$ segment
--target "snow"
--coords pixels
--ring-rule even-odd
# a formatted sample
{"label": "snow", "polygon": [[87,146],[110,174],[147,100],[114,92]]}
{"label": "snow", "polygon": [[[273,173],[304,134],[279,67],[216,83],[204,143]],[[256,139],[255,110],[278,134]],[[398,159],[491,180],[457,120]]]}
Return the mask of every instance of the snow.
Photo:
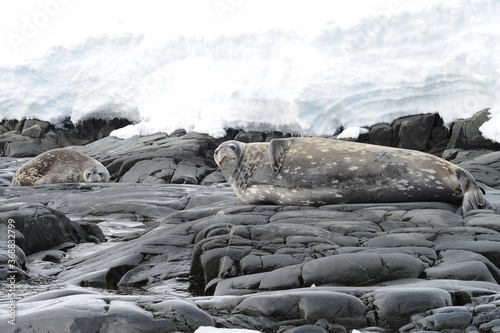
{"label": "snow", "polygon": [[[467,118],[485,108],[491,108],[491,119],[481,127],[483,136],[500,143],[500,63],[497,59],[500,49],[500,2],[484,0],[469,1],[449,1],[420,7],[410,11],[387,7],[382,13],[359,10],[357,20],[343,22],[336,13],[329,19],[328,2],[312,11],[298,5],[304,12],[303,18],[296,13],[286,21],[275,23],[272,17],[287,17],[271,10],[262,14],[264,25],[258,29],[249,28],[250,19],[242,17],[245,11],[259,13],[250,3],[230,2],[234,6],[222,13],[210,8],[214,20],[219,20],[219,25],[232,24],[239,20],[244,23],[232,32],[207,28],[207,33],[188,29],[189,25],[179,23],[187,33],[157,33],[163,30],[151,23],[150,30],[140,31],[138,21],[131,28],[120,30],[118,22],[106,33],[92,28],[84,38],[54,46],[43,54],[14,65],[0,65],[0,119],[38,118],[57,124],[68,118],[75,123],[90,118],[112,119],[121,116],[135,123],[111,134],[123,138],[160,132],[170,133],[178,129],[206,133],[221,138],[229,127],[250,130],[272,130],[313,135],[334,135],[341,127],[350,129],[341,135],[353,137],[360,134],[353,129],[393,120],[404,115],[438,112],[448,125],[459,118]],[[54,18],[74,3],[65,8],[60,0],[57,14],[54,8]],[[194,19],[203,20],[198,12]]]}
{"label": "snow", "polygon": [[364,128],[356,127],[351,127],[342,131],[337,137],[339,139],[357,139],[361,134],[365,134],[368,133],[368,130]]}

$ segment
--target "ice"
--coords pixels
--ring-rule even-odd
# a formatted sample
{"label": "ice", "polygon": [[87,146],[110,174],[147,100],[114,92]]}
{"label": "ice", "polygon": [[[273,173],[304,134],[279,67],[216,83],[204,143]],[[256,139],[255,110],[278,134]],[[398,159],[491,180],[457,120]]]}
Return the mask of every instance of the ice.
{"label": "ice", "polygon": [[314,135],[334,135],[342,128],[369,126],[381,122],[389,122],[404,115],[439,112],[448,125],[459,118],[466,118],[489,106],[493,117],[480,128],[485,137],[500,143],[500,63],[498,59],[500,48],[500,2],[484,0],[446,2],[429,6],[417,11],[391,11],[378,15],[367,15],[355,24],[327,20],[328,15],[321,13],[321,20],[305,29],[300,27],[268,28],[220,34],[192,34],[151,38],[148,34],[116,34],[92,35],[79,44],[66,44],[52,48],[43,56],[15,66],[0,66],[0,119],[36,118],[58,123],[69,117],[74,123],[91,118],[110,119],[121,116],[135,123],[111,134],[123,138],[160,132],[170,133],[178,129],[201,132],[222,138],[227,128],[264,131],[271,130]]}

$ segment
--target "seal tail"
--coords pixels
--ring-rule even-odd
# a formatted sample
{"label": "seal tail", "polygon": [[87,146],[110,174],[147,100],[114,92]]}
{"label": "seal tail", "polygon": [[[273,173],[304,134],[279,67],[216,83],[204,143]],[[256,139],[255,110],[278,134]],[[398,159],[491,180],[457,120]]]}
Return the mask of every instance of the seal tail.
{"label": "seal tail", "polygon": [[458,209],[457,214],[464,215],[469,211],[473,210],[480,209],[496,210],[496,207],[487,200],[485,196],[485,192],[476,182],[470,173],[464,170],[460,170],[459,180],[463,195],[463,199],[462,206]]}

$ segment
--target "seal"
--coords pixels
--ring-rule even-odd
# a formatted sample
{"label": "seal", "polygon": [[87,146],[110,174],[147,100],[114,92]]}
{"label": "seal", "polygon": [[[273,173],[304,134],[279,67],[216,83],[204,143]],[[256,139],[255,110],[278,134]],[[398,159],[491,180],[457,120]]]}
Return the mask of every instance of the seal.
{"label": "seal", "polygon": [[101,182],[108,182],[110,177],[108,170],[98,161],[78,151],[67,148],[55,149],[43,153],[30,160],[15,172],[12,181],[12,186],[31,186],[44,184],[86,182],[86,183]]}
{"label": "seal", "polygon": [[288,138],[286,139],[274,139],[267,143],[243,143],[236,141],[228,141],[223,143],[215,150],[214,159],[238,197],[247,204],[255,204],[266,203],[282,205],[305,205],[318,206],[330,204],[353,203],[387,203],[429,201],[438,201],[461,205],[457,213],[462,214],[474,209],[496,209],[486,199],[483,191],[469,172],[443,159],[430,154],[417,151],[322,138]]}

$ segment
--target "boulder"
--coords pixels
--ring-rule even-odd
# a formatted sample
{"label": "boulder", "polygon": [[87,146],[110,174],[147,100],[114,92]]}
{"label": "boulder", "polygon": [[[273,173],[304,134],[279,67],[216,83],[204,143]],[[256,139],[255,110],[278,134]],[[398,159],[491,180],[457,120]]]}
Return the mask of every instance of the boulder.
{"label": "boulder", "polygon": [[15,228],[23,235],[23,243],[21,247],[26,254],[30,254],[39,251],[48,249],[66,242],[75,242],[86,241],[90,235],[104,241],[104,237],[99,228],[86,228],[82,225],[70,221],[63,213],[40,204],[15,203],[13,204],[7,204],[0,207],[0,223],[5,224],[9,221],[14,221]]}
{"label": "boulder", "polygon": [[495,143],[488,139],[484,138],[479,129],[485,122],[489,120],[489,116],[490,112],[488,108],[478,112],[471,118],[458,120],[453,124],[450,140],[447,149],[455,149],[459,148],[466,149],[481,149],[500,150],[500,144]]}
{"label": "boulder", "polygon": [[433,309],[452,305],[451,297],[449,293],[441,289],[431,288],[390,288],[380,289],[374,292],[374,304],[378,319],[378,326],[391,329],[396,329],[408,323],[413,315]]}
{"label": "boulder", "polygon": [[331,284],[355,286],[356,285],[368,285],[393,280],[419,277],[425,267],[422,261],[410,255],[399,253],[354,253],[352,254],[343,254],[310,261],[305,263],[302,270],[302,275],[305,286]]}

